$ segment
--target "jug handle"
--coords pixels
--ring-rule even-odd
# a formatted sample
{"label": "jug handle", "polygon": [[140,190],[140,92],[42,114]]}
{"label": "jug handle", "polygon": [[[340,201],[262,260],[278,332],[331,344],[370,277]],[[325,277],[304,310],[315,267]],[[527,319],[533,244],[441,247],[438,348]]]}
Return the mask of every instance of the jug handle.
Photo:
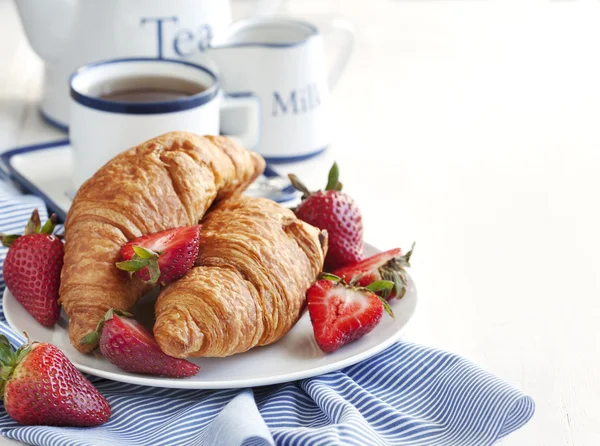
{"label": "jug handle", "polygon": [[243,146],[249,149],[253,149],[258,145],[260,138],[260,128],[261,124],[260,117],[260,100],[256,95],[250,92],[237,92],[223,95],[220,110],[220,126],[221,134],[236,138]]}
{"label": "jug handle", "polygon": [[328,74],[328,81],[329,89],[332,90],[339,80],[349,60],[354,48],[355,32],[355,27],[349,20],[337,17],[330,20],[329,23],[322,28],[324,41],[326,42],[330,40],[335,36],[341,40],[337,53],[329,67]]}

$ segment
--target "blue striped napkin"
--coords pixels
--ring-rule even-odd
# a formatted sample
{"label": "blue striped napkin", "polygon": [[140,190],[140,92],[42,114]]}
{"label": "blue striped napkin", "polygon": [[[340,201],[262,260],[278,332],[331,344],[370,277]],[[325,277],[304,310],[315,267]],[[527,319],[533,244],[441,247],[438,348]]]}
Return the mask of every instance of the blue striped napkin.
{"label": "blue striped napkin", "polygon": [[[18,425],[0,408],[0,434],[33,445],[94,445],[205,445],[209,446],[322,445],[490,445],[525,424],[533,416],[534,404],[532,399],[459,356],[438,350],[400,341],[376,357],[337,372],[292,383],[249,389],[236,389],[215,391],[160,389],[121,383],[88,376],[110,403],[114,414],[104,426],[86,429]],[[23,228],[33,208],[38,206],[45,220],[44,202],[33,196],[17,196],[17,191],[0,181],[0,232],[15,233]],[[25,340],[10,329],[0,312],[0,330],[16,347]],[[0,271],[7,250],[0,248]],[[5,287],[0,273],[0,292]]]}

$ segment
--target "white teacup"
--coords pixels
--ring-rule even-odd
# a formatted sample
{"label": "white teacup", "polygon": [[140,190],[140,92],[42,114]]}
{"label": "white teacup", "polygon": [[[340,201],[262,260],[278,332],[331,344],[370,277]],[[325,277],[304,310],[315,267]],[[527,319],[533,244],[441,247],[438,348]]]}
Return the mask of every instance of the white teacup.
{"label": "white teacup", "polygon": [[[42,116],[50,123],[66,130],[68,126],[69,105],[68,84],[69,75],[79,66],[101,60],[131,57],[145,57],[194,60],[203,64],[202,54],[211,37],[230,25],[233,16],[229,0],[15,0],[30,45],[45,63],[45,72],[41,108]],[[273,12],[279,5],[279,0],[245,0],[247,14],[262,14]]]}
{"label": "white teacup", "polygon": [[332,58],[333,63],[326,64],[323,35],[312,23],[286,18],[252,18],[237,22],[226,31],[215,36],[208,47],[207,55],[218,67],[220,81],[225,92],[236,91],[248,91],[254,93],[261,100],[261,132],[259,144],[256,149],[269,162],[283,162],[296,161],[316,155],[325,149],[331,142],[330,90],[338,80],[348,61],[353,47],[353,27],[346,21],[339,19],[327,27],[341,38],[337,57]]}
{"label": "white teacup", "polygon": [[77,188],[109,160],[119,153],[142,142],[170,131],[189,131],[200,135],[219,134],[221,117],[226,121],[228,117],[236,123],[228,126],[237,132],[231,136],[238,138],[245,147],[253,148],[258,141],[260,105],[256,97],[247,93],[239,93],[229,96],[223,94],[216,76],[211,70],[203,66],[177,60],[157,59],[118,59],[87,65],[77,70],[70,78],[71,110],[69,134],[73,150],[74,184]]}

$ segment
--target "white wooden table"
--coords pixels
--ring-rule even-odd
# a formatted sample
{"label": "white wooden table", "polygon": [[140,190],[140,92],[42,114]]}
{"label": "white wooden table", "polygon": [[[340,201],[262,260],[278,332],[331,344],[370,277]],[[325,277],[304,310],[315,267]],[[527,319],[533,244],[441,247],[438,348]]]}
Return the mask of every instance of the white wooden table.
{"label": "white wooden table", "polygon": [[[412,273],[418,283],[420,306],[407,338],[460,353],[530,394],[538,404],[531,423],[502,442],[507,445],[600,445],[600,199],[600,2],[582,0],[362,1],[289,0],[288,11],[307,17],[337,11],[355,22],[359,31],[355,55],[334,94],[337,131],[334,145],[323,155],[310,161],[279,167],[283,171],[296,171],[314,187],[320,186],[333,159],[338,160],[346,190],[356,198],[364,213],[367,240],[381,248],[406,247],[417,240]],[[0,0],[0,149],[64,137],[41,121],[36,109],[41,85],[41,62],[28,47],[12,1]]]}

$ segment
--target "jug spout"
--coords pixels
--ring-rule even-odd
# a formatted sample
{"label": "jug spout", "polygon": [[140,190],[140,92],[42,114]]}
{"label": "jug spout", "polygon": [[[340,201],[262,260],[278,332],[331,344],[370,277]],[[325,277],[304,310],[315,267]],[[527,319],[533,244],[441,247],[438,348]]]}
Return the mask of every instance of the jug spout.
{"label": "jug spout", "polygon": [[68,40],[73,25],[76,12],[77,4],[77,0],[15,0],[29,43],[37,54],[46,61],[51,61],[56,60],[64,49],[65,44]]}
{"label": "jug spout", "polygon": [[234,69],[237,62],[234,53],[236,52],[234,48],[229,47],[225,46],[208,46],[205,54],[209,59],[216,67],[219,72],[230,72],[233,67]]}

